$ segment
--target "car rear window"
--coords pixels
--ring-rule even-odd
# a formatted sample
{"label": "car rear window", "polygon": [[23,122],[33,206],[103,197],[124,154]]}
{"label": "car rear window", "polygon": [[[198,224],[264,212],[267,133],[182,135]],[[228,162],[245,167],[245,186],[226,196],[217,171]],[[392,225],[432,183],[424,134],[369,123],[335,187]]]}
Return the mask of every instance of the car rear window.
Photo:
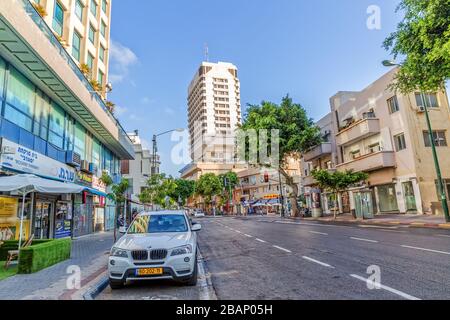
{"label": "car rear window", "polygon": [[152,215],[150,216],[145,216],[137,217],[133,222],[128,232],[130,234],[160,233],[164,233],[187,232],[188,229],[185,217],[182,215]]}

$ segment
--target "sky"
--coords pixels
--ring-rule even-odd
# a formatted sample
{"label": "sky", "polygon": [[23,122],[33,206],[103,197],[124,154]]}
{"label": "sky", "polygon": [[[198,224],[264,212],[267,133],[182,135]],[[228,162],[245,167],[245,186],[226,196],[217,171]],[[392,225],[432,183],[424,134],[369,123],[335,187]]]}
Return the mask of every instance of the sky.
{"label": "sky", "polygon": [[[223,1],[201,0],[113,0],[112,13],[110,60],[110,80],[115,88],[108,98],[117,104],[116,114],[126,130],[130,132],[137,129],[146,146],[151,149],[151,136],[174,128],[187,128],[187,88],[200,64],[205,58],[205,42],[209,49],[209,62],[229,61],[238,67],[241,84],[241,98],[244,115],[246,105],[266,101],[279,102],[287,93],[305,108],[313,119],[318,120],[330,111],[329,98],[339,91],[361,90],[389,70],[381,65],[381,61],[390,57],[382,46],[383,41],[395,28],[402,17],[401,12],[395,13],[398,0],[229,0]],[[171,162],[171,150],[176,143],[171,141],[171,135],[158,138],[159,152],[162,158],[162,171],[178,177],[181,167]],[[380,9],[380,28],[368,28],[367,21],[373,22],[373,4]]]}

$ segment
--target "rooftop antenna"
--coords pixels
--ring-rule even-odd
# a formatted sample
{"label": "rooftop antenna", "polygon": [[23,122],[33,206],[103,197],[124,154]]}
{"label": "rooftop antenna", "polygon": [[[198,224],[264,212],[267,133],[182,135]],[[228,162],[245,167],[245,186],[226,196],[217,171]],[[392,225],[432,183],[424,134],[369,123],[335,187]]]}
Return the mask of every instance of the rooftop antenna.
{"label": "rooftop antenna", "polygon": [[205,61],[208,62],[209,62],[209,50],[208,45],[209,44],[205,43]]}

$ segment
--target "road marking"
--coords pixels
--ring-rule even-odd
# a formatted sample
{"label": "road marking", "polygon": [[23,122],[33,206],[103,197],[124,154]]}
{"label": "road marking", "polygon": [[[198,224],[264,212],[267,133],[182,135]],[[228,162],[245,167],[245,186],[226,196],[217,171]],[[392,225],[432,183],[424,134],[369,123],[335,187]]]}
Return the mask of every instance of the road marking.
{"label": "road marking", "polygon": [[256,237],[256,241],[263,243],[267,243],[267,242],[261,239],[257,238]]}
{"label": "road marking", "polygon": [[361,238],[351,237],[349,238],[353,240],[360,241],[374,243],[378,243],[378,241],[374,240],[367,239]]}
{"label": "road marking", "polygon": [[403,245],[400,247],[406,248],[413,249],[417,250],[430,252],[435,253],[443,254],[448,255],[450,255],[450,252],[439,251],[437,250],[423,248],[410,246]]}
{"label": "road marking", "polygon": [[306,256],[303,256],[303,260],[304,259],[311,262],[318,264],[322,266],[334,269],[334,267],[326,263],[324,263],[320,261],[314,259]]}
{"label": "road marking", "polygon": [[254,237],[248,234],[245,234],[243,235],[249,238],[253,238]]}
{"label": "road marking", "polygon": [[439,235],[436,236],[443,237],[450,238],[450,235],[439,234]]}
{"label": "road marking", "polygon": [[[418,298],[403,292],[381,284],[378,284],[380,288],[395,294],[400,296],[408,300],[422,300]],[[369,280],[363,277],[353,274],[349,276],[362,281],[368,283],[372,284],[373,283]]]}
{"label": "road marking", "polygon": [[273,247],[285,252],[289,253],[293,253],[289,250],[284,248],[274,245],[273,246]]}
{"label": "road marking", "polygon": [[308,231],[313,234],[324,235],[328,236],[328,233],[324,233],[315,231]]}

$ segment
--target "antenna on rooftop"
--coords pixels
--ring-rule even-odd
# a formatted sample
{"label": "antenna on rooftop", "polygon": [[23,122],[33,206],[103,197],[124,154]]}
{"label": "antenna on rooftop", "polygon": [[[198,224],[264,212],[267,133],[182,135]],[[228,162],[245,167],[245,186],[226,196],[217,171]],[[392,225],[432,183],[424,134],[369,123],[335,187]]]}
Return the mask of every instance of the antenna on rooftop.
{"label": "antenna on rooftop", "polygon": [[205,51],[205,61],[208,62],[209,62],[209,48],[207,43],[206,42],[204,47]]}

